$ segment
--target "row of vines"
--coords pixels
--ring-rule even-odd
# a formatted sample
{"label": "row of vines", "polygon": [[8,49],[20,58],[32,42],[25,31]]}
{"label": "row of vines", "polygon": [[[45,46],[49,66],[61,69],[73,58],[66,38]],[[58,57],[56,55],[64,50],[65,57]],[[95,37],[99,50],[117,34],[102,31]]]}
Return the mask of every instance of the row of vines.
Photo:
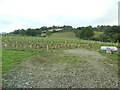
{"label": "row of vines", "polygon": [[65,47],[72,48],[82,48],[93,49],[97,49],[102,45],[117,46],[119,45],[115,43],[103,43],[99,42],[87,41],[74,40],[66,39],[59,39],[49,38],[33,37],[29,37],[25,36],[27,37],[23,36],[25,37],[21,36],[2,36],[2,48],[5,49],[41,49],[41,48],[49,50],[53,49],[62,48],[67,48]]}

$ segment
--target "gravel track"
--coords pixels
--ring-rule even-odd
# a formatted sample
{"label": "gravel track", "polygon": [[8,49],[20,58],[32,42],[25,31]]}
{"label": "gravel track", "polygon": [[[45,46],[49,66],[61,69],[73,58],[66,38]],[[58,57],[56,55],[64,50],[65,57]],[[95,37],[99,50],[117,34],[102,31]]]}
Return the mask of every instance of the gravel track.
{"label": "gravel track", "polygon": [[[10,72],[9,73],[6,78],[3,78],[3,87],[9,87],[14,88],[12,87],[21,88],[118,88],[118,73],[116,67],[117,69],[117,65],[114,63],[109,63],[109,60],[111,59],[108,59],[99,53],[95,51],[90,51],[86,49],[72,49],[68,50],[64,50],[62,53],[58,54],[54,54],[53,58],[54,57],[57,57],[66,55],[71,56],[77,56],[81,63],[80,62],[79,67],[75,68],[71,68],[67,70],[64,69],[67,68],[71,67],[71,65],[67,63],[61,63],[63,62],[55,63],[48,65],[42,64],[38,62],[37,63],[33,63],[32,64],[31,59],[27,60],[26,61],[21,63],[20,65]],[[46,57],[45,57],[41,59],[50,59]]]}

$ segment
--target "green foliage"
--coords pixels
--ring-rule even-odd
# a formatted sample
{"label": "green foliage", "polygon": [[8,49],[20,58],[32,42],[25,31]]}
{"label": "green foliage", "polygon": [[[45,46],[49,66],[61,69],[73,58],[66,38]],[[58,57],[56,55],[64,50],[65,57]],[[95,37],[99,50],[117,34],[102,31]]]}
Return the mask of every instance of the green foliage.
{"label": "green foliage", "polygon": [[[73,26],[68,26],[64,25],[64,26],[59,27],[61,26],[54,26],[50,27],[44,26],[40,28],[36,28],[34,29],[28,28],[27,30],[21,29],[19,29],[9,33],[10,34],[22,35],[25,36],[23,35],[32,36],[41,36],[42,32],[43,33],[51,34],[48,32],[46,32],[52,30],[52,33],[61,32],[67,32],[65,31],[69,32],[67,31],[72,32],[75,30],[71,27]],[[59,29],[59,30],[58,31],[58,29]]]}
{"label": "green foliage", "polygon": [[38,29],[33,29],[29,28],[26,30],[22,29],[16,30],[15,31],[10,33],[11,34],[15,34],[25,36],[25,35],[30,36],[40,36],[42,32]]}
{"label": "green foliage", "polygon": [[91,27],[88,27],[84,28],[80,30],[77,32],[77,36],[82,39],[90,39],[88,38],[93,37],[94,33],[94,32]]}
{"label": "green foliage", "polygon": [[20,30],[16,30],[12,33],[15,34],[21,34],[19,33],[20,31]]}
{"label": "green foliage", "polygon": [[26,31],[23,29],[22,28],[19,32],[19,34],[24,36],[25,34],[26,36]]}
{"label": "green foliage", "polygon": [[98,37],[100,41],[106,42],[104,41],[106,41],[110,42],[109,38],[110,37],[105,35],[105,34],[103,34]]}
{"label": "green foliage", "polygon": [[63,31],[66,32],[66,31],[69,32],[73,32],[74,30],[72,26],[68,26],[64,25],[63,27]]}
{"label": "green foliage", "polygon": [[113,35],[113,41],[116,42],[120,42],[120,33]]}
{"label": "green foliage", "polygon": [[30,28],[26,30],[26,35],[31,36],[37,36],[41,35],[41,31],[40,31],[36,29],[30,29]]}
{"label": "green foliage", "polygon": [[120,37],[119,39],[120,35],[119,32],[120,34],[120,26],[107,26],[106,28],[105,26],[104,33],[108,38],[110,41],[115,42],[120,41]]}
{"label": "green foliage", "polygon": [[[114,43],[119,42],[120,42],[120,33],[119,35],[120,31],[120,26],[107,26],[103,25],[105,26],[101,25],[101,27],[99,24],[98,26],[93,28],[94,27],[89,26],[89,28],[91,28],[95,33],[95,35],[94,36],[89,38],[91,40],[99,41],[108,42],[116,42]],[[86,32],[81,31],[86,28],[88,27],[78,27],[75,31],[77,37],[80,37],[81,39],[85,39],[89,37],[89,33],[87,37]]]}

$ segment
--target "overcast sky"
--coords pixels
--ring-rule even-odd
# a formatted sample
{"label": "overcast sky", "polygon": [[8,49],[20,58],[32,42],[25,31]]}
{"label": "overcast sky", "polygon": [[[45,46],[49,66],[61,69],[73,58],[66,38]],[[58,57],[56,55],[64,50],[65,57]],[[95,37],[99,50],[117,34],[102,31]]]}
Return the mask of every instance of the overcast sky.
{"label": "overcast sky", "polygon": [[74,27],[89,26],[89,25],[93,26],[102,25],[117,25],[118,23],[118,1],[120,0],[0,0],[0,32],[10,32],[15,30],[25,28],[23,29],[32,28],[39,28],[43,26],[51,26],[56,25],[61,26],[66,25],[70,25]]}

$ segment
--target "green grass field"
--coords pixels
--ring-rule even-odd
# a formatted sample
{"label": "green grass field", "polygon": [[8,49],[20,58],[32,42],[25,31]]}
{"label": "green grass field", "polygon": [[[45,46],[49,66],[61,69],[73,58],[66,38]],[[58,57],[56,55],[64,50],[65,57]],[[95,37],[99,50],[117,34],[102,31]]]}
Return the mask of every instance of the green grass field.
{"label": "green grass field", "polygon": [[75,35],[75,33],[71,32],[62,32],[60,33],[53,33],[51,37],[52,38],[61,38],[74,39],[78,40],[78,39]]}
{"label": "green grass field", "polygon": [[94,37],[98,37],[103,34],[103,32],[99,32],[95,31],[94,33]]}
{"label": "green grass field", "polygon": [[[74,32],[62,32],[58,33],[53,33],[51,37],[52,38],[63,38],[74,39],[79,40],[79,38],[77,38]],[[94,33],[94,37],[98,37],[103,34],[103,32],[99,32],[95,31]]]}
{"label": "green grass field", "polygon": [[22,61],[33,55],[37,54],[39,52],[37,51],[38,52],[34,51],[27,50],[29,51],[25,50],[3,50],[2,53],[2,72],[3,74],[7,72],[16,66],[16,65],[21,63],[21,61]]}

